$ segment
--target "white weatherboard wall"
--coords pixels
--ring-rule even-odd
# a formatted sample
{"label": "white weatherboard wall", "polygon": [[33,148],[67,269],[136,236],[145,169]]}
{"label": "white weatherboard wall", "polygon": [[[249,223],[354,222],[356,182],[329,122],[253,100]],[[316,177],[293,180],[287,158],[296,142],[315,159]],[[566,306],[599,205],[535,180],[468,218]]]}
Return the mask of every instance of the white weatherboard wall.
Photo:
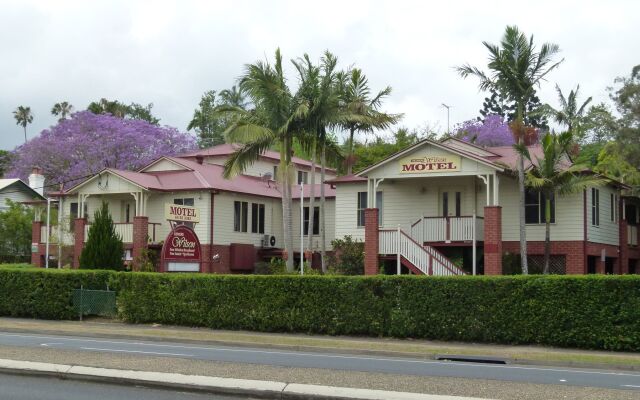
{"label": "white weatherboard wall", "polygon": [[[214,195],[214,244],[223,245],[228,245],[232,243],[237,243],[252,244],[257,247],[261,247],[261,241],[263,234],[251,232],[252,203],[265,204],[265,230],[264,234],[274,235],[276,238],[276,247],[283,247],[282,224],[282,212],[280,199],[225,192]],[[248,202],[247,232],[238,232],[234,231],[234,201]]]}
{"label": "white weatherboard wall", "polygon": [[[332,250],[331,242],[335,237],[335,220],[336,222],[335,207],[336,203],[334,198],[327,198],[325,204],[325,236],[326,240],[325,245],[325,250]],[[299,252],[300,248],[300,201],[293,199],[293,227],[294,251]],[[313,235],[313,250],[319,251],[321,248],[321,234]],[[305,235],[304,242],[304,246],[305,250],[308,250],[308,235]],[[320,207],[320,198],[315,198],[314,207]],[[304,207],[309,207],[309,199],[307,198],[304,202]]]}
{"label": "white weatherboard wall", "polygon": [[[266,173],[272,174],[272,180],[277,178],[273,176],[274,170],[274,166],[280,165],[278,160],[259,159],[246,168],[243,174],[246,175],[262,177]],[[217,165],[224,165],[228,157],[229,156],[209,156],[204,158],[205,162]],[[310,177],[311,166],[303,166],[295,165],[295,179],[297,183],[297,171],[307,171],[309,174],[308,179],[308,183],[310,183],[311,175]],[[326,175],[327,179],[337,176],[334,171],[326,171]],[[320,166],[317,164],[316,183],[320,182]]]}
{"label": "white weatherboard wall", "polygon": [[28,201],[33,199],[32,193],[28,193],[26,188],[22,187],[20,183],[16,184],[13,184],[6,187],[0,192],[0,211],[8,208],[7,200],[10,200],[14,202],[23,202]]}
{"label": "white weatherboard wall", "polygon": [[151,192],[148,202],[146,215],[149,223],[160,223],[161,225],[156,227],[156,241],[164,241],[170,231],[170,223],[164,219],[164,210],[165,204],[173,204],[175,199],[194,198],[194,207],[197,208],[200,215],[200,222],[195,225],[194,230],[201,244],[208,244],[210,232],[210,192],[204,191],[198,192],[177,192],[169,193]]}
{"label": "white weatherboard wall", "polygon": [[169,160],[162,159],[146,168],[144,168],[144,172],[165,171],[178,171],[188,169],[183,166],[177,164]]}
{"label": "white weatherboard wall", "polygon": [[[580,241],[584,239],[583,216],[583,193],[579,193],[557,197],[556,202],[555,223],[551,223],[551,241]],[[519,194],[517,180],[512,178],[503,177],[499,186],[500,193],[499,197],[502,208],[502,231],[503,241],[520,241],[519,226]],[[545,223],[540,224],[526,224],[526,237],[528,241],[545,241]]]}
{"label": "white weatherboard wall", "polygon": [[[587,239],[591,242],[615,245],[619,245],[619,216],[616,217],[615,221],[611,221],[611,193],[615,194],[619,197],[619,191],[610,186],[601,186],[597,188],[599,191],[599,226],[594,226],[592,222],[592,192],[591,188],[587,189]],[[616,257],[618,255],[607,255]]]}

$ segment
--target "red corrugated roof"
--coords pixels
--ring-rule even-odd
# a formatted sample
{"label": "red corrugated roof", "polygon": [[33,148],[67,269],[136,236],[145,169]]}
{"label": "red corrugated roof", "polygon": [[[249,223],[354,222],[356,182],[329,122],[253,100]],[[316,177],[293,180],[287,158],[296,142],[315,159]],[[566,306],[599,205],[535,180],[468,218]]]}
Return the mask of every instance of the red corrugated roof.
{"label": "red corrugated roof", "polygon": [[[225,179],[223,175],[224,167],[208,163],[200,164],[185,158],[169,157],[164,158],[185,167],[185,170],[156,171],[148,172],[136,172],[124,170],[108,169],[106,170],[148,190],[165,191],[188,191],[211,190],[225,191],[260,196],[278,198],[282,197],[279,185],[272,181],[248,175],[238,175],[230,179]],[[335,190],[325,184],[325,193],[328,198],[335,197]],[[300,198],[299,188],[293,188],[292,198]],[[315,188],[315,192],[318,197],[321,189],[319,183]],[[309,185],[305,185],[305,198],[308,198]]]}
{"label": "red corrugated roof", "polygon": [[[205,157],[210,156],[227,156],[239,150],[242,146],[241,144],[223,144],[212,147],[183,154],[178,156],[180,158],[194,158],[197,156],[201,156]],[[272,150],[267,150],[262,154],[262,158],[266,158],[271,160],[280,161],[280,153]],[[313,164],[309,161],[295,156],[291,158],[294,164],[306,166],[310,168]],[[330,168],[325,169],[335,173],[335,169]],[[316,168],[320,169],[320,166],[316,164]]]}

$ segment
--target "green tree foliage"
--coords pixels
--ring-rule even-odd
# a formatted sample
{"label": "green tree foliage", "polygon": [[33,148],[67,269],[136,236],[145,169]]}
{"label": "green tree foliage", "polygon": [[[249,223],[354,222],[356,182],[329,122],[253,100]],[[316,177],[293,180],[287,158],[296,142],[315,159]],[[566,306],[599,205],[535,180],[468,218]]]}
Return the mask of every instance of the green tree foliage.
{"label": "green tree foliage", "polygon": [[5,172],[8,170],[12,162],[12,159],[13,153],[6,150],[0,150],[0,178],[4,177]]}
{"label": "green tree foliage", "polygon": [[[354,141],[353,153],[354,163],[354,171],[359,171],[382,160],[395,153],[403,149],[416,143],[420,140],[426,138],[435,139],[436,134],[428,128],[421,130],[410,130],[405,127],[401,127],[393,134],[393,138],[389,140],[379,137],[370,142],[363,142]],[[348,145],[347,141],[344,146]]]}
{"label": "green tree foliage", "polygon": [[620,117],[618,121],[618,131],[616,136],[616,140],[619,144],[625,158],[636,168],[640,168],[640,65],[633,67],[630,77],[618,77],[614,82],[620,86],[611,90],[611,97],[614,102]]}
{"label": "green tree foliage", "polygon": [[336,238],[331,243],[333,251],[329,259],[330,268],[331,267],[341,274],[348,275],[364,275],[364,243],[358,240],[354,240],[349,234],[342,239]]}
{"label": "green tree foliage", "polygon": [[32,222],[34,218],[33,210],[21,204],[7,200],[8,209],[0,212],[0,260],[3,262],[14,262],[23,261],[30,256],[31,252],[32,228]]}
{"label": "green tree foliage", "polygon": [[554,108],[548,104],[543,107],[544,111],[543,112],[551,117],[554,121],[563,126],[574,135],[580,136],[581,126],[588,104],[592,101],[592,97],[588,97],[580,106],[578,101],[579,89],[579,84],[575,90],[571,90],[568,96],[565,95],[557,84],[556,89],[560,106],[558,109]]}
{"label": "green tree foliage", "polygon": [[24,134],[25,144],[27,141],[27,125],[33,122],[33,115],[30,107],[19,106],[13,113],[17,125],[22,126],[24,130]]}
{"label": "green tree foliage", "polygon": [[[496,88],[489,88],[489,96],[484,99],[483,104],[483,108],[479,111],[481,115],[477,119],[482,122],[488,117],[492,115],[500,115],[506,121],[511,122],[515,121],[517,114],[517,107],[516,103],[509,99],[508,95]],[[543,131],[549,130],[547,116],[538,112],[542,105],[534,89],[532,94],[528,96],[524,106],[525,111],[524,116],[524,121],[525,125],[537,128]]]}
{"label": "green tree foliage", "polygon": [[112,218],[109,211],[107,202],[103,202],[101,208],[95,212],[94,220],[90,227],[87,240],[80,257],[80,269],[98,269],[119,270],[123,269],[123,256],[124,250],[122,240],[116,233]]}
{"label": "green tree foliage", "polygon": [[53,105],[51,112],[53,116],[59,116],[58,122],[62,121],[62,120],[66,119],[67,116],[71,114],[73,110],[73,106],[68,102],[67,101],[63,101]]}
{"label": "green tree foliage", "polygon": [[245,91],[241,88],[234,86],[230,89],[224,90],[218,93],[212,90],[204,93],[200,101],[199,106],[194,112],[192,119],[187,126],[187,130],[195,130],[198,137],[198,144],[200,148],[206,148],[225,143],[225,132],[233,122],[233,117],[229,114],[216,113],[216,108],[221,106],[237,108],[245,111],[249,104],[247,101]]}
{"label": "green tree foliage", "polygon": [[608,105],[601,103],[590,107],[586,114],[580,120],[580,129],[576,132],[577,136],[577,141],[583,144],[595,143],[596,144],[603,144],[615,138],[618,127],[618,122],[612,113]]}
{"label": "green tree foliage", "polygon": [[104,98],[89,104],[87,110],[95,114],[110,114],[119,118],[143,120],[155,125],[158,125],[160,120],[153,115],[151,111],[153,107],[153,102],[145,106],[133,102],[128,105],[115,100],[112,101]]}

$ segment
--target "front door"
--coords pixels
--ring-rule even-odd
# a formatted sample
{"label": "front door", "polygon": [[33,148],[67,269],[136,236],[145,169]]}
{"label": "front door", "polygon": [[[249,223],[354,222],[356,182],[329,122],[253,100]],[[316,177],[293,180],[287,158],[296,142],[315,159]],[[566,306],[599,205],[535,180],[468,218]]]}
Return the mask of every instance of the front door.
{"label": "front door", "polygon": [[462,188],[448,188],[446,189],[442,189],[440,193],[440,213],[442,217],[458,217],[462,215],[463,201],[463,192]]}

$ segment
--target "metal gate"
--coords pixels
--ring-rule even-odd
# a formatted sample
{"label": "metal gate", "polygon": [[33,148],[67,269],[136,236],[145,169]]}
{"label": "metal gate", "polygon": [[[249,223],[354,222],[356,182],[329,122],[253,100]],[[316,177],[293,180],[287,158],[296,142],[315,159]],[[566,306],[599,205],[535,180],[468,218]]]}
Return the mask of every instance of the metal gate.
{"label": "metal gate", "polygon": [[86,289],[82,288],[73,290],[72,299],[74,310],[78,314],[81,321],[83,316],[92,315],[111,317],[115,317],[117,312],[116,305],[116,292],[108,290],[99,290]]}

